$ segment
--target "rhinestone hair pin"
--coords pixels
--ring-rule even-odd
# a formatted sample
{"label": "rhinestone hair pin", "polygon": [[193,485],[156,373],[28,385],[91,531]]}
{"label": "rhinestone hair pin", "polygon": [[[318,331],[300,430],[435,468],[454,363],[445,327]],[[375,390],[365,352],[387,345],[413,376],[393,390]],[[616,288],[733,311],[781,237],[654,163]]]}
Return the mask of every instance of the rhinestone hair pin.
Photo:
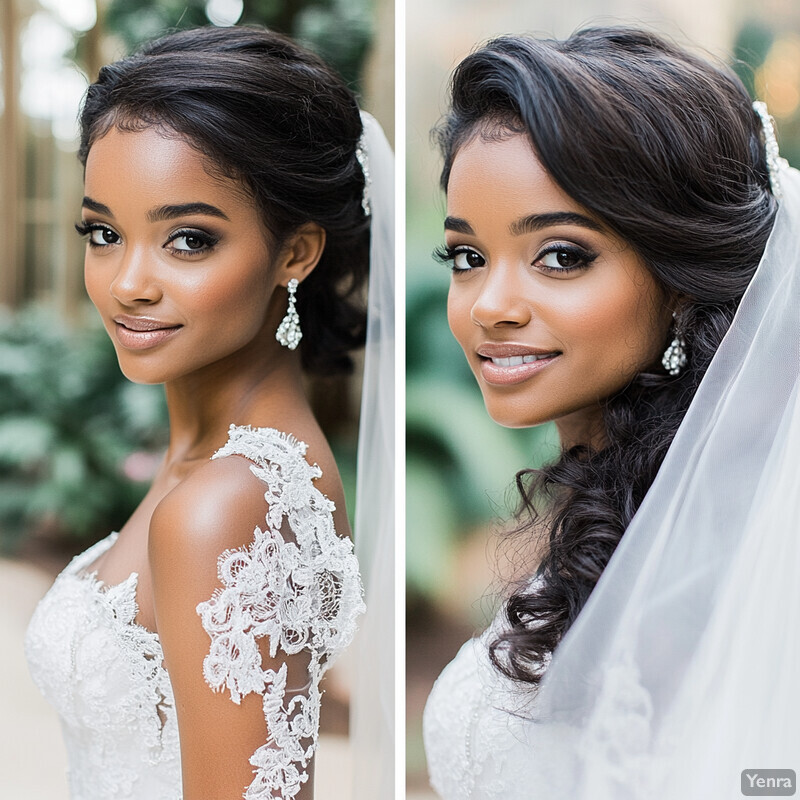
{"label": "rhinestone hair pin", "polygon": [[369,168],[369,163],[366,148],[366,134],[364,130],[359,139],[355,152],[356,157],[361,167],[364,178],[364,187],[362,197],[362,206],[365,216],[369,217],[371,215],[370,196],[371,182]]}
{"label": "rhinestone hair pin", "polygon": [[764,137],[766,157],[772,193],[779,200],[782,196],[779,177],[780,167],[787,162],[780,157],[773,117],[769,114],[766,103],[760,101],[756,101],[751,105],[761,121]]}

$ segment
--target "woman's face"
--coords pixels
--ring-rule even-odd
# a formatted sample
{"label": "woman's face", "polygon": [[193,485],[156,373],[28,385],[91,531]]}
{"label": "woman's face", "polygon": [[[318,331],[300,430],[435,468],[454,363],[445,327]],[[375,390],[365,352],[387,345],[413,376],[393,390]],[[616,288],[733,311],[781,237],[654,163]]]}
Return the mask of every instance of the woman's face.
{"label": "woman's face", "polygon": [[625,387],[638,372],[660,360],[672,318],[666,297],[634,251],[600,224],[558,187],[540,164],[528,139],[520,134],[489,141],[478,135],[461,147],[454,160],[449,180],[445,229],[446,247],[453,271],[448,301],[448,317],[453,333],[461,345],[480,386],[489,413],[496,422],[509,427],[527,427],[556,419],[563,444],[594,443],[602,440],[601,402]]}
{"label": "woman's face", "polygon": [[127,133],[114,128],[93,144],[86,165],[82,221],[88,240],[85,261],[85,285],[114,343],[123,373],[133,381],[148,383],[168,382],[215,364],[227,364],[236,358],[248,358],[248,350],[257,350],[262,358],[269,348],[280,348],[273,336],[281,316],[269,239],[254,205],[238,182],[207,173],[202,155],[179,138],[169,138],[153,128]]}

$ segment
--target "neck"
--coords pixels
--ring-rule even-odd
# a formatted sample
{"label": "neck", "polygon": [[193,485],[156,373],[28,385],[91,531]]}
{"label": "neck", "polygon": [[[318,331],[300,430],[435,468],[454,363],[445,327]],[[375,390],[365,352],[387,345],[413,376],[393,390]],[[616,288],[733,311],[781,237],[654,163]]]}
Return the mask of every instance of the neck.
{"label": "neck", "polygon": [[564,416],[555,421],[562,449],[566,450],[577,445],[583,445],[595,450],[602,449],[607,443],[605,428],[601,407],[597,406],[589,409],[583,409]]}
{"label": "neck", "polygon": [[307,406],[299,355],[284,348],[264,348],[259,356],[259,347],[236,358],[223,360],[166,384],[166,396],[169,415],[170,435],[166,464],[176,464],[206,459],[226,441],[228,428],[231,423],[267,425],[286,408],[301,408]]}

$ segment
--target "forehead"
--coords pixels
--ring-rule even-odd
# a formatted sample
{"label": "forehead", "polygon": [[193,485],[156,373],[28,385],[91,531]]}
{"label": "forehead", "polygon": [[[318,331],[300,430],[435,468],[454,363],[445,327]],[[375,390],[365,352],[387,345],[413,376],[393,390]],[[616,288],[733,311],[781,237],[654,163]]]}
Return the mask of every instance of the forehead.
{"label": "forehead", "polygon": [[142,203],[152,205],[200,200],[217,205],[223,204],[238,211],[253,208],[246,189],[241,182],[213,171],[207,158],[176,134],[153,127],[128,132],[113,126],[92,144],[87,157],[85,173],[85,190],[87,195],[113,208],[115,199],[128,205]]}
{"label": "forehead", "polygon": [[477,133],[459,149],[454,158],[448,182],[448,214],[462,216],[467,212],[478,213],[501,211],[523,215],[543,211],[580,211],[581,207],[560,188],[542,166],[528,137],[521,134],[512,134],[498,138],[486,138]]}

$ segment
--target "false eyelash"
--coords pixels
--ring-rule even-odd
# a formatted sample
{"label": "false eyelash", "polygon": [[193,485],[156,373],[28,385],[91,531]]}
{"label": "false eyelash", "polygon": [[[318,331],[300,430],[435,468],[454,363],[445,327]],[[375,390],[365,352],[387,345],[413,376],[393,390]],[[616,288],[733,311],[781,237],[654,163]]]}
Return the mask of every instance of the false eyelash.
{"label": "false eyelash", "polygon": [[99,226],[79,221],[74,224],[75,230],[82,236],[86,236],[94,230],[98,228]]}
{"label": "false eyelash", "polygon": [[[84,222],[82,221],[75,223],[75,229],[83,237],[89,236],[93,231],[102,230],[110,230],[116,234],[110,226],[104,224],[88,222]],[[90,248],[103,248],[109,246],[110,243],[99,243],[93,242],[90,237],[87,243]]]}
{"label": "false eyelash", "polygon": [[532,264],[534,264],[545,256],[551,253],[563,252],[567,252],[578,257],[581,263],[568,267],[559,267],[537,266],[540,271],[547,272],[553,274],[562,274],[574,271],[588,268],[591,264],[598,257],[597,253],[592,252],[580,247],[563,243],[552,243],[537,254]]}
{"label": "false eyelash", "polygon": [[432,253],[433,259],[448,267],[451,271],[466,272],[473,268],[466,269],[456,268],[454,265],[455,258],[460,254],[466,252],[478,252],[474,248],[463,246],[458,246],[452,247],[445,244],[434,249]]}
{"label": "false eyelash", "polygon": [[458,251],[456,248],[445,245],[442,245],[435,248],[432,253],[432,257],[439,263],[446,265],[453,261]]}
{"label": "false eyelash", "polygon": [[194,228],[185,228],[176,231],[170,235],[167,243],[169,244],[180,238],[187,237],[191,237],[196,238],[202,241],[204,246],[202,249],[195,251],[189,251],[181,250],[182,253],[195,252],[206,252],[211,249],[219,243],[220,237],[210,233]]}

